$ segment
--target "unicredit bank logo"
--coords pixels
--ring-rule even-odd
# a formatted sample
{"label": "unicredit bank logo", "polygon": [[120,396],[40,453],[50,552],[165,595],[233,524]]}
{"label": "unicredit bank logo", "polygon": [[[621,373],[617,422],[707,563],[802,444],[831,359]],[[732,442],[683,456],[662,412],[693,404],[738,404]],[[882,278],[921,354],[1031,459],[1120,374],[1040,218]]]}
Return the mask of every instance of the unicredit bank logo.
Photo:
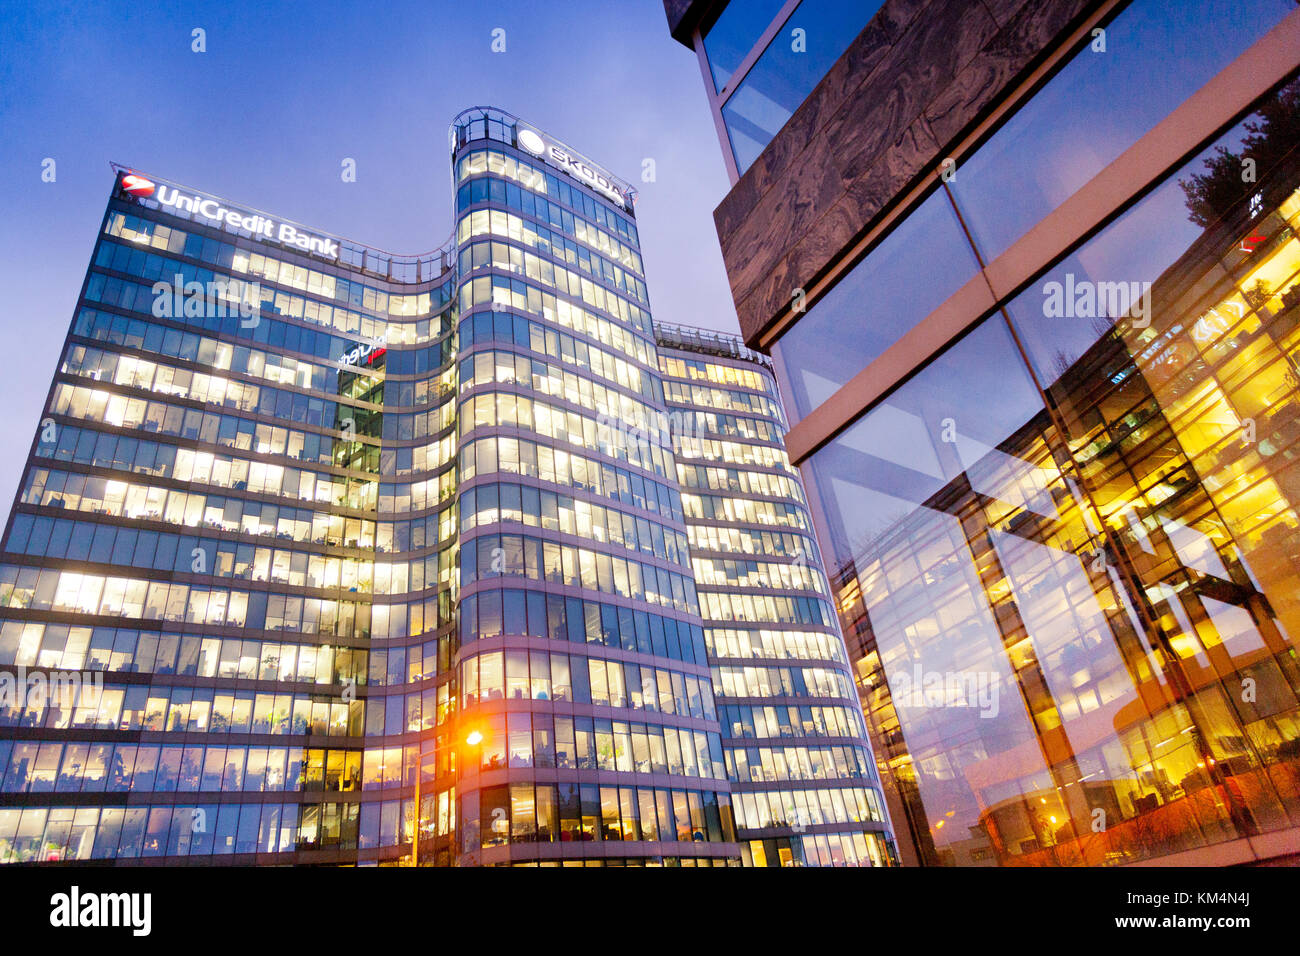
{"label": "unicredit bank logo", "polygon": [[[337,258],[339,254],[338,243],[333,240],[311,235],[288,223],[279,222],[260,214],[249,214],[225,206],[213,199],[197,194],[184,195],[174,186],[162,184],[157,187],[156,198],[161,206],[191,213],[218,222],[225,222],[238,229],[246,230],[256,238],[273,241],[330,258]],[[154,183],[148,183],[149,192],[135,195],[149,195],[154,193]]]}
{"label": "unicredit bank logo", "polygon": [[121,184],[124,191],[132,195],[142,197],[151,196],[155,190],[155,184],[144,177],[134,174],[127,174],[122,177]]}

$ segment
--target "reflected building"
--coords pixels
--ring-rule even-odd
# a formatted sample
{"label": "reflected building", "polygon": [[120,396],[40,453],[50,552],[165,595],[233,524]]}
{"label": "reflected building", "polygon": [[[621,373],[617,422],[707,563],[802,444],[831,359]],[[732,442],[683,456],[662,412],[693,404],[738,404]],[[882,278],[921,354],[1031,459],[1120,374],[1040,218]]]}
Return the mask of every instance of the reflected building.
{"label": "reflected building", "polygon": [[929,865],[1216,865],[1293,860],[1300,842],[1300,677],[1296,662],[1300,521],[1296,487],[1297,337],[1300,271],[1296,69],[1300,62],[1300,15],[1286,2],[1250,5],[1057,2],[987,6],[934,0],[921,12],[888,0],[741,164],[736,143],[754,131],[726,111],[747,86],[764,87],[762,64],[797,29],[810,36],[840,5],[667,2],[670,28],[699,55],[735,185],[715,214],[747,345],[771,354],[791,427],[785,444],[803,475],[905,863]]}
{"label": "reflected building", "polygon": [[[1265,216],[1216,223],[1152,285],[1150,321],[1123,315],[1051,382],[1044,405],[1023,388],[1027,421],[988,432],[965,425],[955,399],[939,395],[941,378],[995,389],[973,366],[1006,371],[1015,357],[1011,335],[996,319],[970,333],[937,367],[902,388],[830,446],[816,473],[857,499],[836,514],[861,536],[851,548],[862,556],[835,569],[841,607],[858,660],[866,706],[910,812],[962,824],[957,838],[932,825],[926,849],[932,862],[1037,865],[1123,863],[1243,838],[1254,841],[1288,827],[1300,796],[1295,693],[1300,681],[1292,652],[1297,524],[1286,488],[1296,398],[1287,346],[1297,318],[1285,301],[1300,264],[1294,237],[1300,194],[1293,192]],[[942,706],[912,691],[917,667],[924,673],[986,675],[998,713]],[[904,416],[930,441],[913,442],[904,458],[888,440],[888,418]],[[1042,292],[1035,286],[1009,315],[1042,326]],[[909,508],[896,476],[943,485]],[[1268,247],[1246,258],[1233,240],[1248,228],[1268,237]],[[1244,291],[1280,270],[1286,281],[1252,304]],[[918,422],[953,422],[952,440]],[[1060,355],[1044,351],[1041,366],[1050,370]]]}
{"label": "reflected building", "polygon": [[[701,364],[720,391],[684,392],[649,312],[632,188],[568,146],[499,109],[471,109],[454,120],[449,140],[456,216],[453,238],[427,255],[398,257],[154,177],[119,168],[84,286],[5,535],[0,571],[0,672],[25,684],[0,702],[0,863],[559,865],[887,865],[895,859],[878,778],[823,571],[807,547],[786,594],[752,617],[754,581],[725,579],[732,566],[697,557],[697,525],[718,536],[714,551],[763,540],[754,524],[810,526],[805,498],[783,452],[771,371],[760,356]],[[761,515],[714,522],[681,489],[684,476],[752,468],[783,482]],[[766,624],[772,672],[720,666],[719,627],[745,634]],[[677,433],[668,408],[717,399],[754,414],[703,419],[702,432]],[[782,708],[761,734],[747,715],[724,734],[720,700]],[[696,591],[700,573],[743,598],[723,607]],[[675,440],[705,439],[683,449],[701,465],[678,463]],[[747,697],[734,687],[748,676],[759,682]],[[81,681],[70,695],[50,682]]]}

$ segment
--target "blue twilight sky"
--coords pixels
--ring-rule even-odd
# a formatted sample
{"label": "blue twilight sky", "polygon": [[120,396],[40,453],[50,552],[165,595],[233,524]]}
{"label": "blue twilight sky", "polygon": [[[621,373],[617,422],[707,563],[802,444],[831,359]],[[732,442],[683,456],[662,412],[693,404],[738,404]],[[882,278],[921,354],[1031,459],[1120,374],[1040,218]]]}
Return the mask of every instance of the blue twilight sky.
{"label": "blue twilight sky", "polygon": [[[696,58],[669,37],[661,0],[544,0],[233,3],[48,3],[0,0],[0,175],[9,188],[0,227],[0,333],[9,357],[0,388],[0,515],[9,507],[73,310],[112,183],[111,160],[392,252],[413,255],[436,247],[449,237],[453,223],[446,129],[453,115],[472,105],[496,105],[537,125],[636,185],[638,221],[653,313],[661,321],[738,331],[711,213],[729,187]],[[356,159],[357,182],[341,182],[341,160]],[[191,52],[191,30],[205,29],[207,52]],[[41,182],[42,160],[56,159],[56,182]],[[656,182],[640,182],[646,157],[655,159]],[[505,29],[506,52],[490,51],[495,28]]]}

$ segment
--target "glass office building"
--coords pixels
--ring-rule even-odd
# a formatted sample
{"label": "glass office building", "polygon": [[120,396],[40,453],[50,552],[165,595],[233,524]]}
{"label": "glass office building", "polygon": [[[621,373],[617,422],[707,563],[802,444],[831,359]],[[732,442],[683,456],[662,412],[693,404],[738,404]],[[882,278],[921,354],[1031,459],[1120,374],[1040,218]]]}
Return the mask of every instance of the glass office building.
{"label": "glass office building", "polygon": [[656,337],[690,548],[741,849],[747,865],[886,865],[894,853],[849,664],[815,541],[806,496],[781,442],[786,428],[769,359],[729,336],[659,324]]}
{"label": "glass office building", "polygon": [[[905,862],[933,865],[1218,865],[1295,860],[1300,841],[1300,494],[1296,421],[1300,411],[1300,138],[1300,14],[1293,3],[1046,2],[1034,4],[931,3],[922,15],[888,0],[780,128],[739,168],[716,216],[747,345],[771,354],[791,424],[786,444],[806,486]],[[709,72],[720,49],[752,76],[790,29],[830,16],[837,3],[669,3],[669,23]],[[735,148],[736,128],[722,111],[724,149]]]}
{"label": "glass office building", "polygon": [[[514,865],[871,865],[891,862],[891,838],[823,573],[811,554],[775,618],[772,658],[808,656],[737,703],[768,696],[783,712],[763,733],[723,730],[723,689],[736,698],[734,674],[715,662],[715,631],[746,612],[700,601],[692,531],[698,508],[683,492],[638,243],[633,190],[570,147],[498,110],[473,109],[455,119],[449,145],[457,212],[453,238],[429,255],[397,257],[129,169],[118,171],[85,283],[4,536],[0,597],[0,862]],[[755,365],[734,400],[761,397],[763,471],[785,471],[781,493],[806,529],[802,492],[784,459],[770,373]],[[753,446],[712,443],[701,455],[718,469]]]}

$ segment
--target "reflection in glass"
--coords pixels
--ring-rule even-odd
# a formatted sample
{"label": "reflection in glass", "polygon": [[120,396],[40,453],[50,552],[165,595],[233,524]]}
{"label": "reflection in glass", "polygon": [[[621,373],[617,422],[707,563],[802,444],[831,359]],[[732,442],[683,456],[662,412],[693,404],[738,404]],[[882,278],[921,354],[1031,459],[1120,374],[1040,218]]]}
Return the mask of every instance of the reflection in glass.
{"label": "reflection in glass", "polygon": [[703,29],[703,42],[715,88],[720,93],[784,4],[786,0],[737,0],[724,6],[713,24]]}
{"label": "reflection in glass", "polygon": [[1137,0],[1105,27],[1104,52],[1096,51],[1091,37],[1071,61],[972,156],[962,161],[960,173],[949,186],[984,261],[992,261],[1047,214],[1051,212],[1296,7],[1292,0],[1265,0],[1231,5],[1213,0]]}
{"label": "reflection in glass", "polygon": [[862,30],[881,5],[882,0],[803,0],[786,22],[722,108],[722,116],[728,131],[739,172],[743,174]]}
{"label": "reflection in glass", "polygon": [[942,188],[936,191],[813,306],[773,345],[773,357],[782,365],[789,388],[785,397],[792,419],[797,421],[814,409],[976,274],[979,265]]}
{"label": "reflection in glass", "polygon": [[[925,862],[949,864],[1059,865],[1127,863],[1281,830],[1300,824],[1300,680],[1293,635],[1300,632],[1300,470],[1294,463],[1300,431],[1300,155],[1295,148],[1300,89],[1287,88],[1006,307],[1039,384],[1033,382],[1000,317],[987,320],[809,459],[831,538],[831,576],[882,762]],[[1096,308],[1101,283],[1149,282],[1149,294],[1127,308]],[[1051,283],[1069,284],[1075,306],[1093,296],[1093,307],[1064,315],[1044,307]],[[1240,182],[1245,157],[1257,160],[1258,182]]]}

